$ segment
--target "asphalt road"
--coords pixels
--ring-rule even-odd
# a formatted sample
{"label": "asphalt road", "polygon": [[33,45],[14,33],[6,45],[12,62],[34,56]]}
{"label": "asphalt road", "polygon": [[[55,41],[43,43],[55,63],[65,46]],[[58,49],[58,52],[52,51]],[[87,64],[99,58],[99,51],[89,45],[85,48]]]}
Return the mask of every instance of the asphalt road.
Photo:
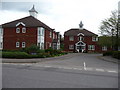
{"label": "asphalt road", "polygon": [[80,54],[75,53],[77,54],[71,54],[67,56],[54,59],[55,60],[48,60],[37,63],[31,64],[33,63],[23,63],[21,64],[17,63],[13,63],[3,64],[2,82],[3,88],[118,88],[118,65],[115,63],[107,62],[99,59],[99,54],[84,54],[78,53]]}

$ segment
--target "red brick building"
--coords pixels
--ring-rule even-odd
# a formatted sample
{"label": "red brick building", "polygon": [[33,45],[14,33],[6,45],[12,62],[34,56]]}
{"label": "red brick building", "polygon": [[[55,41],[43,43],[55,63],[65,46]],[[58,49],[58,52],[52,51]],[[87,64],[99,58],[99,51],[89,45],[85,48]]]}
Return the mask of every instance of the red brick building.
{"label": "red brick building", "polygon": [[91,32],[83,28],[83,26],[82,21],[79,25],[79,28],[71,29],[65,32],[64,35],[64,47],[65,51],[72,52],[96,52],[107,51],[107,47],[100,47],[97,42],[98,42],[98,35],[93,33],[94,32]]}
{"label": "red brick building", "polygon": [[[33,5],[33,7],[30,11],[29,9],[30,15],[31,16],[26,17],[10,22],[0,25],[0,49],[9,50],[14,50],[23,48],[28,47],[34,44],[40,47],[40,49],[47,49],[51,47],[54,49],[60,49],[60,33],[55,31],[55,30],[51,28],[39,20],[37,18],[37,13],[38,13],[35,9]],[[55,39],[56,41],[54,44]]]}

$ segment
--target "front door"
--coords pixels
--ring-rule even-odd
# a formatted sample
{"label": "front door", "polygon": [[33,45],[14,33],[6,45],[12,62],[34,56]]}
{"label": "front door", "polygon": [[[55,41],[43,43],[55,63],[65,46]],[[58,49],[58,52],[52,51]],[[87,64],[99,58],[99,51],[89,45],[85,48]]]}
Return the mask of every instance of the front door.
{"label": "front door", "polygon": [[83,52],[85,48],[85,46],[77,46],[78,52]]}
{"label": "front door", "polygon": [[80,41],[81,42],[76,43],[76,51],[79,52],[84,52],[85,50],[85,48],[86,44]]}

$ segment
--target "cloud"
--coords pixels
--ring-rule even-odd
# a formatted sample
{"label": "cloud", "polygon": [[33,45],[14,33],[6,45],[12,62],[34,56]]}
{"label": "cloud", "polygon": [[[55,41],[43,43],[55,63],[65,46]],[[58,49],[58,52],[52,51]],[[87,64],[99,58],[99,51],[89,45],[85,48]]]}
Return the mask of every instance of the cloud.
{"label": "cloud", "polygon": [[35,8],[38,12],[46,14],[49,13],[48,9],[52,7],[50,3],[49,2],[49,6],[48,7],[48,3],[44,2],[2,2],[2,10],[15,11],[26,12],[31,9],[34,4],[35,6]]}

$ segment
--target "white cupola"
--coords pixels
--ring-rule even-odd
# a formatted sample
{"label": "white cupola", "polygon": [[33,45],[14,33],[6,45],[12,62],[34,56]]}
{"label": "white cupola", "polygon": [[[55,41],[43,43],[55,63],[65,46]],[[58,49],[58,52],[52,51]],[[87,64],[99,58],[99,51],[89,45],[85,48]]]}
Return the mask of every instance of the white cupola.
{"label": "white cupola", "polygon": [[31,10],[29,10],[30,17],[31,16],[32,16],[36,18],[37,18],[38,11],[37,13],[36,9],[35,11],[34,4]]}
{"label": "white cupola", "polygon": [[82,20],[79,25],[79,29],[83,29],[84,23],[83,25]]}

